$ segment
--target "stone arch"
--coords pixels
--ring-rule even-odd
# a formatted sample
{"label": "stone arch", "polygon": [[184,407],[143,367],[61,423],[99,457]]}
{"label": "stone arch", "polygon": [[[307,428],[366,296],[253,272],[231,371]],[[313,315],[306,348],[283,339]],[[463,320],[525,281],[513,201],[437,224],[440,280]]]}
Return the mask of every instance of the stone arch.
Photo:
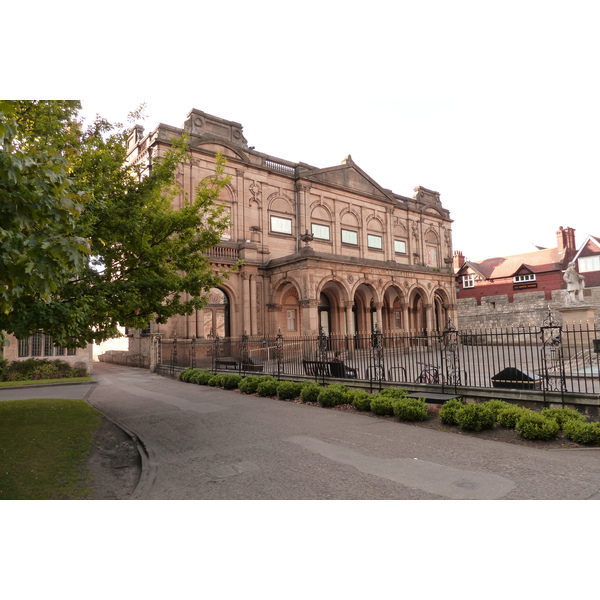
{"label": "stone arch", "polygon": [[393,334],[408,329],[406,321],[408,316],[406,296],[400,285],[394,282],[389,282],[382,291],[383,306],[382,311],[382,331],[386,331]]}
{"label": "stone arch", "polygon": [[293,202],[287,197],[278,193],[274,194],[270,195],[267,201],[268,210],[271,211],[285,213],[294,213]]}
{"label": "stone arch", "polygon": [[342,334],[346,332],[345,306],[348,299],[348,291],[342,282],[337,277],[329,277],[322,280],[317,287],[318,327],[323,330],[326,335],[335,334]]}
{"label": "stone arch", "polygon": [[281,331],[284,335],[298,335],[301,330],[302,323],[300,305],[299,301],[300,297],[300,286],[291,278],[286,277],[279,282],[274,292],[274,303],[278,308],[277,320],[275,324],[277,331]]}
{"label": "stone arch", "polygon": [[347,209],[342,210],[339,216],[341,225],[353,227],[358,228],[360,223],[360,218],[358,214],[354,210],[350,208],[345,208]]}
{"label": "stone arch", "polygon": [[440,287],[434,289],[432,306],[433,310],[433,328],[438,331],[442,331],[447,327],[450,316],[450,297],[446,290]]}
{"label": "stone arch", "polygon": [[429,299],[426,290],[419,286],[414,286],[410,292],[408,302],[408,329],[412,335],[426,335],[428,330],[428,325],[427,312],[429,304]]}
{"label": "stone arch", "polygon": [[376,323],[381,329],[381,321],[380,317],[381,311],[381,303],[379,295],[374,285],[366,280],[362,280],[357,283],[353,293],[354,307],[353,306],[354,316],[355,332],[359,334],[371,334]]}

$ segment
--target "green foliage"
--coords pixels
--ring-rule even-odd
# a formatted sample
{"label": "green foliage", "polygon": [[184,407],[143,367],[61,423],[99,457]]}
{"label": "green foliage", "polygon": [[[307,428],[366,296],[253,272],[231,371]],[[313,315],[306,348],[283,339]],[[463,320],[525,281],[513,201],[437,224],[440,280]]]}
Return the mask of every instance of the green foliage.
{"label": "green foliage", "polygon": [[277,395],[279,399],[293,399],[299,397],[303,387],[302,383],[290,381],[280,381],[277,387]]}
{"label": "green foliage", "polygon": [[515,406],[510,403],[502,400],[491,400],[481,403],[494,413],[494,417],[496,418],[500,410],[513,406]]}
{"label": "green foliage", "polygon": [[399,388],[387,388],[379,392],[379,396],[394,398],[404,398],[408,395],[405,389]]}
{"label": "green foliage", "polygon": [[82,366],[73,367],[65,361],[58,359],[53,360],[45,359],[30,358],[22,361],[14,361],[8,364],[8,361],[4,361],[4,366],[0,373],[0,381],[21,381],[34,380],[61,379],[75,377],[84,377],[88,375],[87,370]]}
{"label": "green foliage", "polygon": [[458,425],[463,429],[474,431],[479,431],[493,428],[496,420],[494,411],[486,406],[485,403],[469,403],[456,412],[455,418]]}
{"label": "green foliage", "polygon": [[195,370],[190,367],[189,367],[179,373],[178,379],[183,382],[189,382],[189,380],[194,371]]}
{"label": "green foliage", "polygon": [[239,384],[242,379],[242,376],[237,374],[223,374],[221,377],[221,385],[224,389],[228,390],[232,390],[237,389]]}
{"label": "green foliage", "polygon": [[349,403],[351,400],[348,387],[342,384],[331,384],[325,388],[319,393],[317,401],[322,407],[332,407],[338,405]]}
{"label": "green foliage", "polygon": [[562,408],[543,408],[540,414],[545,417],[555,420],[558,424],[560,429],[564,429],[565,423],[572,420],[581,421],[585,421],[585,417],[576,410],[564,407]]}
{"label": "green foliage", "polygon": [[279,383],[274,377],[266,375],[261,377],[256,390],[259,396],[266,397],[272,397],[277,395],[277,387]]}
{"label": "green foliage", "polygon": [[372,412],[378,415],[394,415],[393,403],[395,399],[389,396],[378,394],[371,399],[370,408]]}
{"label": "green foliage", "polygon": [[401,421],[423,421],[428,419],[429,413],[425,399],[420,399],[404,397],[405,398],[395,398],[392,400],[393,412],[396,417]]}
{"label": "green foliage", "polygon": [[576,419],[567,419],[564,423],[562,428],[566,437],[578,444],[591,444],[600,445],[600,423],[596,422],[587,422]]}
{"label": "green foliage", "polygon": [[443,405],[439,412],[439,417],[440,421],[444,424],[451,425],[458,425],[457,416],[458,411],[462,409],[466,405],[459,399],[450,399]]}
{"label": "green foliage", "polygon": [[516,430],[523,438],[531,440],[548,440],[552,439],[556,436],[560,429],[558,423],[553,419],[542,416],[541,414],[531,411],[521,416],[517,422]]}
{"label": "green foliage", "polygon": [[526,408],[514,405],[511,405],[499,410],[496,416],[497,421],[502,427],[509,428],[515,428],[520,417],[529,412],[533,412]]}
{"label": "green foliage", "polygon": [[319,385],[313,382],[308,382],[303,384],[300,394],[300,397],[303,402],[317,402],[319,395],[323,388]]}
{"label": "green foliage", "polygon": [[207,385],[213,387],[223,387],[223,376],[219,374],[211,374],[211,377],[207,380]]}
{"label": "green foliage", "polygon": [[0,103],[0,213],[3,217],[0,232],[0,329],[24,338],[40,328],[62,346],[82,346],[91,341],[101,341],[118,335],[117,325],[144,328],[151,320],[162,323],[175,314],[187,315],[205,306],[207,290],[222,282],[223,276],[213,270],[205,251],[220,242],[221,232],[228,226],[228,217],[217,201],[221,190],[228,184],[223,157],[219,157],[215,176],[202,181],[192,196],[172,207],[174,197],[185,194],[176,185],[176,173],[181,161],[188,159],[184,141],[173,140],[173,147],[163,156],[154,158],[151,172],[142,175],[141,166],[124,167],[129,132],[100,118],[81,132],[76,122],[79,103],[59,101],[17,101]]}
{"label": "green foliage", "polygon": [[248,394],[256,394],[258,385],[261,382],[262,378],[261,376],[248,376],[239,381],[238,387],[243,393]]}
{"label": "green foliage", "polygon": [[362,411],[371,411],[371,400],[374,395],[363,390],[352,390],[352,399],[351,403],[357,410]]}

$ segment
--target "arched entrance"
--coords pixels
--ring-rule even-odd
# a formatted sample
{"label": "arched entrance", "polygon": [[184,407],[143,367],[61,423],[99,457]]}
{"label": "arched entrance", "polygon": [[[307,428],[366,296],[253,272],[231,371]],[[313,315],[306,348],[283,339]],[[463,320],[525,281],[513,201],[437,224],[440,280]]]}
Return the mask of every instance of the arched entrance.
{"label": "arched entrance", "polygon": [[[354,315],[355,333],[360,334],[368,334],[372,333],[378,320],[376,304],[376,297],[373,288],[365,284],[361,284],[356,289],[354,297]],[[381,327],[381,323],[377,324]]]}
{"label": "arched entrance", "polygon": [[209,293],[209,301],[203,310],[204,319],[203,330],[204,337],[209,338],[215,338],[218,334],[219,338],[230,337],[230,304],[228,294],[219,288],[212,288]]}
{"label": "arched entrance", "polygon": [[443,331],[446,327],[448,323],[448,312],[447,299],[445,293],[439,289],[434,296],[434,326],[437,331]]}
{"label": "arched entrance", "polygon": [[417,290],[413,293],[410,305],[410,329],[414,335],[427,335],[427,319],[425,298],[420,290]]}
{"label": "arched entrance", "polygon": [[327,295],[322,292],[319,297],[318,312],[318,316],[319,330],[323,332],[327,337],[331,332],[331,303]]}

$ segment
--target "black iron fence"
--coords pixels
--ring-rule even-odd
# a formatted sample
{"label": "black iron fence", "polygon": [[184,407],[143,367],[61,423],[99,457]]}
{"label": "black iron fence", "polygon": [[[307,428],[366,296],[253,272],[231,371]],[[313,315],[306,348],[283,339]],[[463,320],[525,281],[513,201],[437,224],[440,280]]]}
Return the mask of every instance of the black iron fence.
{"label": "black iron fence", "polygon": [[441,392],[455,391],[459,388],[500,388],[584,394],[600,394],[600,331],[596,324],[585,324],[569,328],[558,325],[550,314],[542,326],[483,330],[457,330],[450,324],[444,331],[415,335],[404,333],[392,335],[378,331],[350,336],[336,335],[291,336],[224,338],[209,340],[160,340],[161,366],[174,369],[189,367],[218,371],[230,371],[242,374],[268,374],[279,377],[307,376],[323,382],[330,379],[355,379],[369,382],[373,385],[412,383],[439,386]]}

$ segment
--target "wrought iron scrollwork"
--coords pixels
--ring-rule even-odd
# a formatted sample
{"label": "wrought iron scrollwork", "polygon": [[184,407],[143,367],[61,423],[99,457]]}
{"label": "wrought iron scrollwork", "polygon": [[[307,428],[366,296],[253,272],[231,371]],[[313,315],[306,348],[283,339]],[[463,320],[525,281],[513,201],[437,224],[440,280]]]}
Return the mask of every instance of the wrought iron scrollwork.
{"label": "wrought iron scrollwork", "polygon": [[451,320],[449,318],[447,325],[442,334],[442,352],[445,371],[446,382],[450,385],[458,386],[466,384],[461,375],[459,347],[459,335]]}
{"label": "wrought iron scrollwork", "polygon": [[546,391],[552,391],[565,392],[566,386],[562,345],[562,327],[556,320],[550,308],[540,328],[541,342],[542,340],[541,359],[543,374],[543,378]]}

